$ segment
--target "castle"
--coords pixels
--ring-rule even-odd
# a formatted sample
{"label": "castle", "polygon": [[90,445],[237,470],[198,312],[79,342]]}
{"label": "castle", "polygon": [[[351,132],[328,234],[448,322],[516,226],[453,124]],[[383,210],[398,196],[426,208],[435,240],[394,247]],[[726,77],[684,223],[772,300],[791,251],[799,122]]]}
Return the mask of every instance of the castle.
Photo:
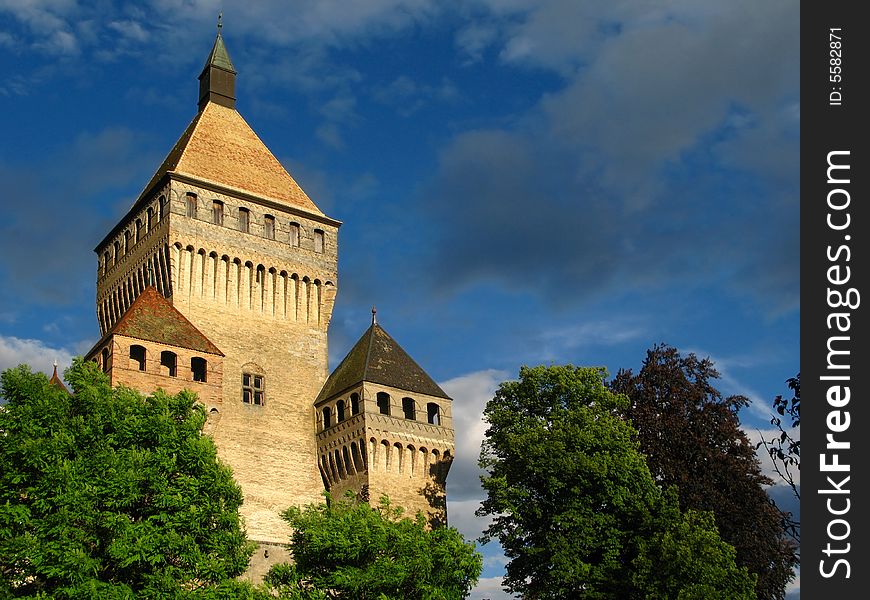
{"label": "castle", "polygon": [[209,416],[204,430],[215,440],[220,458],[231,467],[244,495],[243,515],[249,538],[260,544],[258,571],[286,557],[282,549],[291,534],[279,514],[288,506],[322,502],[324,489],[335,497],[351,491],[364,500],[385,494],[411,514],[421,511],[433,522],[446,521],[445,480],[455,451],[450,399],[377,322],[373,309],[371,325],[332,374],[328,373],[328,329],[336,296],[339,222],[321,212],[235,109],[235,70],[221,35],[220,29],[200,77],[198,112],[127,213],[97,246],[97,316],[102,336],[86,357],[100,364],[112,382],[149,393],[159,387],[172,394],[187,388],[197,393]]}

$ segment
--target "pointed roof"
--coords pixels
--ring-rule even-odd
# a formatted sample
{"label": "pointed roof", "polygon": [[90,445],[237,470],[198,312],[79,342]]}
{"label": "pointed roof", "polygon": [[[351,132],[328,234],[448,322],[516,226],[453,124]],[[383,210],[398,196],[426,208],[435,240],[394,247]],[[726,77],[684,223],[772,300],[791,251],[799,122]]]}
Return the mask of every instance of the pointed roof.
{"label": "pointed roof", "polygon": [[99,347],[106,338],[113,335],[122,335],[133,338],[194,350],[200,352],[224,356],[222,352],[201,332],[160,294],[153,285],[144,289],[120,319],[103,337],[94,348]]}
{"label": "pointed roof", "polygon": [[287,206],[299,208],[317,215],[323,214],[264,144],[244,119],[235,109],[208,102],[196,116],[181,136],[145,188],[146,194],[167,172],[186,176],[202,182],[268,199]]}
{"label": "pointed roof", "polygon": [[362,382],[377,383],[404,390],[449,399],[449,397],[378,323],[374,322],[371,326],[356,343],[344,359],[328,378],[315,402],[333,397]]}
{"label": "pointed roof", "polygon": [[208,57],[203,70],[211,66],[215,66],[231,72],[236,73],[232,62],[226,49],[221,33],[219,29],[211,52]]}
{"label": "pointed roof", "polygon": [[57,370],[57,363],[55,360],[53,373],[48,383],[69,394],[69,390],[65,385],[62,380],[58,375]]}

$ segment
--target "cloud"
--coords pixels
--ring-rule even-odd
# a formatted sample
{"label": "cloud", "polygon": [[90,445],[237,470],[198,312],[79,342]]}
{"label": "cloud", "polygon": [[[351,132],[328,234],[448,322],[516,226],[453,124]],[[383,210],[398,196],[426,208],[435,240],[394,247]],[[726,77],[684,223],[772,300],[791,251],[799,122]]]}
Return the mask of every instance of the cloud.
{"label": "cloud", "polygon": [[57,361],[59,374],[71,364],[72,357],[77,353],[67,348],[56,348],[48,346],[42,341],[34,339],[23,339],[11,336],[0,335],[0,372],[21,364],[26,364],[36,371],[41,371],[50,376],[53,370],[53,362]]}
{"label": "cloud", "polygon": [[515,598],[517,597],[505,592],[502,588],[502,577],[485,577],[480,579],[478,583],[467,598],[470,600],[506,600]]}

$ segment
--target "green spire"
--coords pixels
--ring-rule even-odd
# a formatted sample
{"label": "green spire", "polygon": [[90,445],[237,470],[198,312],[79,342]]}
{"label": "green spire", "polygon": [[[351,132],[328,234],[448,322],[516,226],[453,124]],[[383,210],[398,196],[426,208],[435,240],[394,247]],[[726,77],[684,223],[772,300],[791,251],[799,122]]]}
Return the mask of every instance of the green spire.
{"label": "green spire", "polygon": [[218,17],[218,29],[215,41],[199,79],[200,85],[199,109],[202,110],[209,101],[231,108],[235,108],[235,80],[236,72],[225,46],[221,33],[222,27],[222,12]]}

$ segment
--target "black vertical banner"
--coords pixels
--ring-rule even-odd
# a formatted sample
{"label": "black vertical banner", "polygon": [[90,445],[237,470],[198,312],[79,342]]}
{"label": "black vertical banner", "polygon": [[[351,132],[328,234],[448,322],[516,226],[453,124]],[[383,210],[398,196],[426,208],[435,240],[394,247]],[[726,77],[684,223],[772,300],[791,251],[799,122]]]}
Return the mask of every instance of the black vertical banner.
{"label": "black vertical banner", "polygon": [[867,80],[870,76],[867,47],[870,24],[858,14],[863,2],[831,1],[801,4],[801,379],[802,386],[801,591],[803,598],[861,599],[870,597],[870,530],[867,525],[870,508],[870,375],[868,315],[870,304],[868,239],[870,235],[870,170]]}

